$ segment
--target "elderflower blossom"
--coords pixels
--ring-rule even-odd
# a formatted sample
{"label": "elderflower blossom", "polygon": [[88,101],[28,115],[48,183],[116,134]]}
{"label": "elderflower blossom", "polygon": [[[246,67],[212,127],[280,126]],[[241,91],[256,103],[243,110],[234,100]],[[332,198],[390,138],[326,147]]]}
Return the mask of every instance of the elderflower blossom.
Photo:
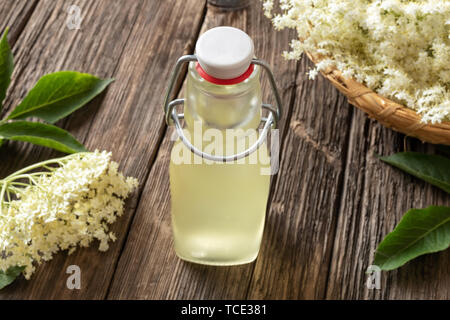
{"label": "elderflower blossom", "polygon": [[[22,188],[9,187],[16,196],[15,200],[2,202],[2,213],[0,217],[0,271],[6,271],[11,267],[18,266],[25,267],[24,272],[25,276],[28,280],[35,270],[35,265],[51,259],[53,255],[60,250],[68,250],[69,254],[73,252],[77,246],[86,247],[95,239],[99,240],[99,251],[106,251],[108,247],[108,241],[116,239],[114,234],[109,231],[108,225],[114,222],[118,216],[122,216],[124,209],[124,199],[136,188],[138,183],[136,179],[129,177],[124,177],[118,170],[118,164],[111,161],[111,153],[97,152],[75,154],[65,158],[54,160],[60,167],[38,175],[30,175],[33,183]],[[15,186],[14,182],[10,182],[10,186]]]}
{"label": "elderflower blossom", "polygon": [[[450,0],[418,0],[414,1],[398,0],[278,0],[282,14],[273,15],[274,0],[263,0],[265,15],[272,18],[275,29],[291,28],[297,30],[298,38],[291,41],[291,51],[283,53],[285,57],[291,59],[299,59],[304,50],[327,57],[325,64],[318,63],[315,70],[321,71],[331,64],[341,71],[344,77],[354,78],[378,93],[411,108],[420,114],[423,122],[437,123],[450,120]],[[309,71],[310,79],[318,72]]]}

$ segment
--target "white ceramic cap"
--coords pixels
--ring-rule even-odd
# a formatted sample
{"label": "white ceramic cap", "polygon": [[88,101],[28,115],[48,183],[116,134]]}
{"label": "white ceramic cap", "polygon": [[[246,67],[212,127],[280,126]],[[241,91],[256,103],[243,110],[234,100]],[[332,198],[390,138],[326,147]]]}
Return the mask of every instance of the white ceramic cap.
{"label": "white ceramic cap", "polygon": [[254,54],[254,47],[252,39],[246,33],[241,30],[236,28],[223,26],[210,29],[201,35],[198,40],[196,46],[196,54],[200,65],[207,74],[213,77],[221,79],[230,79],[238,77],[244,73],[249,67]]}

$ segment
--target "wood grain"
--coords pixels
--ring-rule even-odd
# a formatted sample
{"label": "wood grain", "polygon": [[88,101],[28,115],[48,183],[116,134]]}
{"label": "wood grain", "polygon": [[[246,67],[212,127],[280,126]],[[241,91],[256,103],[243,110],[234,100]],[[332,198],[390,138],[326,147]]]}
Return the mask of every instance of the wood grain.
{"label": "wood grain", "polygon": [[[131,26],[127,26],[126,21],[134,19],[137,14],[138,5],[130,6],[128,11],[122,11],[121,16],[115,14],[121,6],[114,7],[103,2],[77,1],[72,3],[80,6],[84,19],[80,30],[70,30],[66,28],[67,6],[65,1],[42,0],[39,4],[17,43],[17,51],[14,56],[15,66],[10,91],[5,101],[5,108],[4,113],[8,113],[24,98],[26,94],[44,74],[62,70],[75,70],[85,72],[89,72],[101,77],[112,77],[120,56],[130,33]],[[56,154],[46,149],[35,147],[29,144],[15,143],[9,143],[2,151],[0,157],[5,164],[0,170],[2,177],[22,166],[27,165]],[[86,107],[77,112],[73,118],[79,118],[79,126],[68,127],[79,140],[83,140],[88,128],[84,123],[94,118],[96,109],[101,101],[101,96]],[[105,14],[98,17],[92,14],[102,10],[102,5]],[[68,120],[64,119],[57,124],[64,127]]]}
{"label": "wood grain", "polygon": [[[379,161],[376,154],[387,155],[404,150],[404,136],[383,127],[352,107],[322,76],[311,82],[305,74],[313,65],[305,58],[298,63],[281,59],[281,51],[288,49],[289,40],[295,38],[295,32],[276,32],[268,19],[263,16],[260,2],[255,0],[247,9],[227,12],[205,4],[207,0],[141,0],[137,1],[81,0],[27,0],[20,1],[0,0],[0,31],[10,25],[9,39],[15,56],[15,69],[2,117],[13,109],[42,75],[59,70],[75,70],[117,79],[106,92],[58,124],[72,133],[89,148],[110,150],[125,174],[137,177],[141,182],[140,188],[127,203],[126,214],[111,228],[119,238],[106,253],[99,252],[94,243],[91,248],[78,250],[73,255],[57,254],[52,261],[40,266],[30,282],[21,278],[0,292],[0,299],[307,299],[450,299],[450,251],[420,257],[394,272],[382,273],[381,290],[367,290],[365,271],[372,261],[375,249],[384,236],[391,231],[407,209],[432,205],[450,205],[450,198],[444,192]],[[168,167],[173,131],[165,126],[162,109],[162,99],[173,64],[180,55],[192,52],[199,33],[218,25],[231,25],[245,30],[254,40],[258,57],[268,61],[275,73],[285,108],[281,124],[281,166],[279,174],[273,178],[262,248],[256,263],[234,267],[209,267],[187,263],[176,258],[172,245]],[[32,163],[62,154],[24,143],[8,142],[0,150],[0,177]],[[72,264],[80,265],[82,272],[82,290],[66,289],[66,268]],[[81,8],[83,18],[80,31],[66,28],[67,7],[74,4]],[[406,146],[409,150],[435,152],[434,147],[408,138]],[[267,80],[263,78],[264,100],[273,102]]]}
{"label": "wood grain", "polygon": [[[254,264],[232,267],[209,267],[183,262],[176,257],[172,245],[172,232],[170,223],[169,184],[168,169],[171,145],[170,136],[174,133],[171,128],[167,133],[145,187],[124,251],[120,259],[108,298],[117,299],[231,299],[245,298]],[[280,54],[292,36],[289,32],[276,33],[271,26],[270,21],[263,16],[260,6],[256,3],[247,9],[233,12],[220,10],[212,6],[208,6],[202,32],[216,26],[225,25],[235,26],[247,32],[252,38],[255,44],[255,54],[270,63],[273,69],[281,92],[285,107],[289,107],[294,91],[296,64],[280,59]],[[266,78],[262,82],[265,101],[274,101]],[[289,112],[285,110],[286,117]]]}
{"label": "wood grain", "polygon": [[21,1],[7,0],[0,2],[0,33],[3,34],[5,28],[9,27],[8,39],[11,47],[13,47],[22,31],[27,23],[37,4],[38,0]]}
{"label": "wood grain", "polygon": [[[110,1],[76,1],[72,3],[81,7],[83,18],[81,30],[68,30],[65,24],[67,16],[66,9],[67,5],[65,1],[47,1],[39,1],[34,14],[30,19],[17,44],[17,53],[15,57],[16,68],[13,76],[12,93],[7,100],[9,109],[18,103],[41,76],[47,73],[67,69],[93,73],[102,77],[112,77],[131,30],[131,26],[125,22],[136,19],[140,4],[129,6],[128,11],[120,10],[122,6],[111,6]],[[60,298],[75,293],[65,288],[66,270],[67,265],[79,263],[65,264],[67,256],[64,252],[56,255],[52,261],[41,266],[30,282],[20,278],[12,285],[0,292],[0,298],[20,298],[33,299]],[[9,142],[2,147],[0,157],[4,165],[0,170],[2,176],[35,162],[53,157],[60,154],[47,149],[26,144]],[[57,124],[66,128],[82,141],[89,131],[89,122],[94,116],[102,97],[100,97],[70,117],[71,121],[63,120]],[[87,281],[95,283],[94,277],[85,272],[82,277]],[[94,261],[90,261],[92,270],[96,270]],[[93,296],[102,292],[91,291]],[[70,123],[79,123],[76,128]]]}
{"label": "wood grain", "polygon": [[[198,1],[178,2],[171,6],[165,5],[159,1],[136,1],[124,6],[122,2],[99,1],[75,1],[82,9],[84,19],[80,30],[69,31],[65,26],[65,2],[42,1],[20,38],[24,50],[17,60],[24,70],[20,82],[29,88],[36,78],[46,72],[70,68],[91,72],[103,77],[112,75],[117,79],[106,95],[78,112],[64,122],[64,126],[86,143],[87,147],[113,150],[115,159],[121,159],[122,168],[126,173],[137,177],[142,181],[146,177],[163,131],[163,120],[160,97],[153,92],[160,92],[168,77],[167,60],[173,60],[196,36],[194,31],[202,15]],[[107,253],[99,253],[95,247],[81,250],[70,256],[59,254],[50,262],[43,265],[29,282],[21,279],[0,293],[0,298],[104,298],[139,195],[138,191],[129,204],[126,215],[114,226],[119,239]],[[2,174],[54,154],[47,150],[20,144],[8,144],[7,148],[2,148],[2,162],[8,163],[8,168],[2,168]],[[65,285],[67,277],[64,270],[71,264],[80,265],[83,281],[81,290],[68,290]],[[165,33],[152,32],[160,25],[166,25]]]}
{"label": "wood grain", "polygon": [[256,265],[248,295],[249,299],[319,299],[324,296],[336,220],[336,215],[340,197],[348,136],[349,132],[348,127],[351,111],[344,97],[335,90],[324,78],[320,77],[313,81],[307,79],[306,72],[313,66],[305,57],[301,61],[297,81],[298,85],[292,115],[289,124],[289,129],[281,155],[281,166],[268,215],[263,243]]}
{"label": "wood grain", "polygon": [[[379,123],[368,119],[361,111],[356,111],[352,123],[350,138],[348,160],[346,164],[345,181],[334,248],[327,294],[328,299],[450,299],[450,279],[449,254],[448,250],[440,253],[420,257],[397,270],[381,273],[381,290],[369,290],[366,286],[367,276],[365,272],[373,260],[376,247],[395,226],[406,211],[412,208],[422,208],[432,205],[450,205],[450,198],[445,192],[388,165],[377,159],[377,155],[388,155],[398,152],[404,151],[403,135],[383,127]],[[408,150],[427,152],[434,152],[433,145],[421,144],[412,138]]]}

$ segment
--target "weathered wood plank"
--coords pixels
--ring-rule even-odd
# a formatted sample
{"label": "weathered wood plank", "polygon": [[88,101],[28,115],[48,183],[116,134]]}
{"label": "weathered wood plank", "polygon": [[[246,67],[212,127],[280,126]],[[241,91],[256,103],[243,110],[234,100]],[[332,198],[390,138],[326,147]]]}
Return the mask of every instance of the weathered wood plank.
{"label": "weathered wood plank", "polygon": [[[120,56],[130,33],[131,26],[127,22],[135,19],[140,3],[130,6],[127,11],[121,10],[122,6],[118,4],[113,5],[98,1],[75,1],[71,3],[79,6],[82,11],[83,21],[80,30],[70,30],[66,28],[67,10],[68,4],[64,1],[42,0],[38,5],[25,30],[15,46],[17,49],[14,55],[15,67],[9,92],[5,102],[4,114],[10,111],[23,99],[26,94],[44,74],[62,70],[75,70],[85,72],[89,72],[101,77],[112,77]],[[0,175],[4,176],[19,168],[56,154],[46,149],[34,147],[29,144],[15,143],[9,143],[2,147],[0,155],[3,164],[0,170]],[[81,142],[88,131],[85,122],[92,119],[99,104],[101,97],[76,113],[75,119],[79,119],[78,126],[71,126],[69,129]],[[64,127],[67,119],[59,121],[58,125]],[[98,18],[95,12],[105,12]]]}
{"label": "weathered wood plank", "polygon": [[[170,216],[168,168],[172,144],[169,139],[174,130],[169,129],[160,149],[154,166],[147,180],[127,242],[116,272],[108,298],[113,299],[190,299],[245,298],[254,264],[231,267],[216,267],[204,266],[183,262],[176,257],[172,245],[172,232],[170,222]],[[229,25],[245,30],[254,40],[256,55],[270,63],[275,73],[285,107],[289,106],[294,89],[296,62],[288,62],[280,58],[280,53],[292,35],[287,32],[275,32],[268,19],[263,16],[259,3],[255,2],[251,7],[236,12],[222,11],[212,6],[208,6],[205,21],[202,28],[202,32],[216,26]],[[263,82],[264,100],[274,101],[266,77]],[[285,110],[284,117],[289,113]]]}
{"label": "weathered wood plank", "polygon": [[[16,43],[19,36],[28,22],[39,0],[28,1],[24,0],[20,1],[0,1],[0,29],[1,35],[9,27],[8,39],[11,49],[15,56],[19,50]],[[8,110],[8,99],[3,102],[4,108],[0,112],[0,117],[4,116]],[[11,94],[11,90],[14,86],[14,81],[12,81],[7,93],[8,98]],[[15,70],[12,76],[13,80],[17,74],[17,64]]]}
{"label": "weathered wood plank", "polygon": [[[327,291],[327,299],[450,299],[450,267],[448,263],[450,255],[448,251],[421,257],[397,270],[381,274],[381,290],[369,290],[366,286],[367,276],[365,272],[373,260],[376,248],[386,234],[392,230],[406,211],[412,208],[422,208],[432,205],[450,205],[450,198],[442,191],[387,165],[378,159],[376,155],[388,155],[404,150],[403,136],[368,119],[366,115],[357,110],[354,117],[350,136],[349,153],[346,168],[344,190],[340,212]],[[412,148],[416,151],[433,151],[432,145],[420,145],[416,140],[410,139],[414,142]]]}
{"label": "weathered wood plank", "polygon": [[[135,21],[142,7],[143,2],[134,2],[124,7],[121,2],[99,1],[75,1],[71,3],[81,7],[83,20],[80,30],[68,30],[65,24],[67,17],[67,1],[40,1],[16,46],[16,70],[12,93],[9,99],[9,107],[17,104],[40,76],[53,71],[68,69],[92,73],[102,77],[113,77]],[[55,256],[54,260],[41,266],[30,282],[20,278],[14,284],[0,292],[0,299],[17,298],[32,298],[103,297],[110,279],[101,267],[100,261],[106,254],[102,254],[93,249],[84,250],[79,256],[71,256],[69,263],[66,254],[62,253]],[[2,176],[26,165],[55,156],[57,153],[27,144],[9,143],[0,149],[0,156],[2,164],[0,171]],[[70,121],[61,121],[60,125],[64,126],[82,141],[89,132],[89,124],[93,119],[101,101],[100,97],[70,117]],[[82,291],[70,291],[65,287],[66,267],[72,263],[82,266],[84,287]],[[104,106],[109,110],[114,109],[108,105]],[[97,262],[91,256],[98,256]],[[117,104],[116,109],[124,109]],[[112,261],[118,256],[113,254]]]}
{"label": "weathered wood plank", "polygon": [[[155,157],[165,129],[161,98],[171,71],[168,65],[177,58],[179,52],[191,52],[203,14],[204,1],[192,0],[188,1],[146,1],[141,9],[115,75],[117,88],[106,95],[103,105],[110,108],[99,108],[90,128],[88,137],[85,141],[88,147],[112,150],[125,174],[137,177],[141,182],[145,181]],[[129,228],[143,185],[129,204],[129,213],[113,226],[112,231],[118,235],[118,242],[104,255],[92,248],[95,254],[79,251],[74,258],[65,262],[66,267],[73,262],[78,263],[83,270],[87,270],[96,283],[89,283],[77,296],[81,298],[104,298]],[[90,267],[94,263],[100,267],[96,269]]]}
{"label": "weathered wood plank", "polygon": [[0,2],[0,33],[3,34],[5,28],[9,27],[9,34],[8,38],[11,46],[13,47],[17,40],[17,39],[28,21],[38,2],[38,0],[4,0]]}
{"label": "weathered wood plank", "polygon": [[[107,93],[59,124],[73,133],[89,147],[111,150],[127,174],[139,177],[143,185],[128,203],[127,214],[112,227],[119,239],[107,253],[99,253],[96,248],[81,249],[71,256],[59,254],[50,262],[40,267],[30,282],[22,279],[0,292],[0,299],[19,298],[104,298],[110,286],[108,298],[271,298],[276,299],[320,298],[341,299],[368,298],[409,299],[450,299],[449,251],[422,257],[396,271],[382,274],[382,290],[367,290],[365,270],[372,260],[376,246],[409,208],[440,204],[450,205],[448,195],[377,160],[375,154],[387,155],[403,149],[403,136],[382,127],[348,105],[343,97],[321,78],[311,83],[304,74],[311,65],[306,59],[301,62],[295,88],[295,63],[283,61],[280,54],[293,34],[275,32],[256,4],[244,11],[224,12],[209,7],[202,31],[218,25],[232,25],[247,31],[255,41],[257,55],[273,65],[286,107],[295,101],[292,116],[288,116],[287,134],[282,151],[282,167],[273,189],[261,252],[256,264],[229,268],[201,266],[182,262],[174,256],[171,237],[168,174],[172,129],[166,131],[161,110],[162,95],[173,63],[180,54],[191,52],[203,13],[204,1],[134,1],[124,7],[123,2],[77,0],[70,3],[81,6],[84,19],[80,30],[68,30],[65,25],[68,3],[63,1],[40,0],[34,8],[36,1],[0,1],[0,31],[8,24],[17,66],[5,110],[12,110],[42,74],[64,69],[73,69],[116,79]],[[0,176],[37,161],[58,155],[50,150],[19,143],[9,143],[0,149]],[[73,263],[82,268],[82,290],[66,290],[66,268]],[[267,81],[263,81],[266,98],[270,96]],[[413,143],[413,148],[432,149],[429,145],[419,146]],[[127,237],[135,209],[136,215]],[[289,112],[284,112],[283,126]]]}
{"label": "weathered wood plank", "polygon": [[281,166],[268,216],[263,244],[255,269],[248,295],[249,299],[318,299],[324,296],[338,205],[340,196],[348,133],[348,126],[351,113],[345,98],[340,94],[323,78],[319,77],[314,81],[307,80],[306,72],[313,66],[306,57],[301,60],[298,76],[296,96],[288,131],[281,157]]}

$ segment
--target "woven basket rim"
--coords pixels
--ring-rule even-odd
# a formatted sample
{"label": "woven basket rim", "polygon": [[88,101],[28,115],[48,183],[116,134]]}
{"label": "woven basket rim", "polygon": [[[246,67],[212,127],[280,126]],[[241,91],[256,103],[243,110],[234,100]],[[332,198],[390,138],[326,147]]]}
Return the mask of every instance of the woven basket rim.
{"label": "woven basket rim", "polygon": [[[426,142],[450,144],[450,121],[444,121],[440,123],[425,123],[421,121],[421,117],[417,112],[379,94],[354,79],[346,79],[336,67],[331,66],[321,71],[322,75],[332,82],[332,84],[348,98],[350,103],[363,110],[371,117],[376,119],[386,126],[390,127],[407,135],[416,137]],[[314,64],[323,59],[320,55],[317,55],[310,52],[305,53]],[[402,129],[401,122],[407,123],[407,127]]]}

